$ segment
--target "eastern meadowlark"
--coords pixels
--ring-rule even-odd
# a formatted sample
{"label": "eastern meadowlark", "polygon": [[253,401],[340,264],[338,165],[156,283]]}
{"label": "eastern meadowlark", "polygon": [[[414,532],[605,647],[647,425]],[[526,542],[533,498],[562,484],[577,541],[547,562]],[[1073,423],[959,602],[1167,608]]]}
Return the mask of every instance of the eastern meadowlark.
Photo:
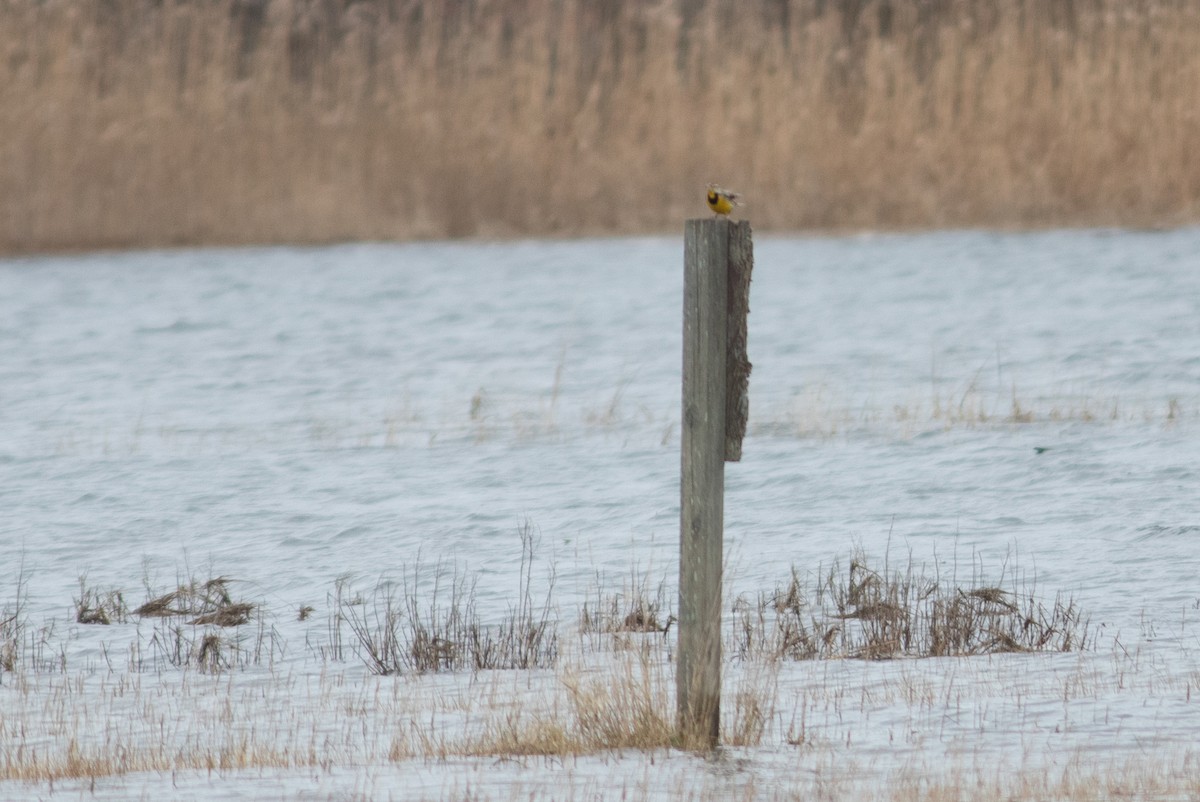
{"label": "eastern meadowlark", "polygon": [[710,209],[717,215],[729,215],[735,206],[741,205],[739,194],[726,190],[715,184],[708,184],[707,189],[707,202]]}

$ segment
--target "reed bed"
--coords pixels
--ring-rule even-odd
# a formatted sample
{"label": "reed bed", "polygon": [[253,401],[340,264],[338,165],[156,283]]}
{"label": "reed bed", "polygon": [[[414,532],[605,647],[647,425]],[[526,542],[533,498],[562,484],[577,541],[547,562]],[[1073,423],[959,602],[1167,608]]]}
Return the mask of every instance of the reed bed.
{"label": "reed bed", "polygon": [[1048,602],[1039,598],[1032,582],[1010,577],[1008,582],[990,582],[977,567],[969,579],[925,571],[910,559],[904,566],[876,565],[861,551],[851,557],[846,568],[837,562],[807,579],[793,568],[790,580],[753,601],[741,595],[734,601],[730,640],[735,656],[802,660],[844,658],[877,660],[904,657],[937,657],[1044,651],[1066,652],[1090,648],[1091,623],[1073,599],[1060,594]]}
{"label": "reed bed", "polygon": [[0,3],[0,251],[204,244],[653,232],[675,230],[682,218],[704,214],[698,190],[714,179],[738,188],[750,199],[746,213],[760,229],[1182,224],[1200,220],[1200,111],[1193,96],[1200,79],[1200,8],[1179,1],[959,0],[914,4],[893,2],[626,0],[479,0],[449,4],[430,0],[113,0],[90,4],[50,1]]}

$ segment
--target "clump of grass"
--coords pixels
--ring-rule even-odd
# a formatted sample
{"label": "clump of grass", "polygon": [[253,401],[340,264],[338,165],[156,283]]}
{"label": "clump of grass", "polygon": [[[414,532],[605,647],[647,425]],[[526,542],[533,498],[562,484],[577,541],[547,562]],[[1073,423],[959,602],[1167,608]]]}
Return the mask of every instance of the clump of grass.
{"label": "clump of grass", "polygon": [[26,603],[27,595],[27,582],[23,564],[16,579],[16,591],[13,601],[0,608],[0,669],[10,672],[15,670],[23,652],[23,645],[27,629]]}
{"label": "clump of grass", "polygon": [[15,594],[11,602],[7,602],[0,609],[0,671],[14,672],[23,667],[31,667],[35,670],[66,670],[66,657],[65,646],[60,646],[58,654],[48,653],[55,631],[55,622],[49,619],[36,629],[30,625],[27,608],[28,600],[28,581],[23,562],[17,574]]}
{"label": "clump of grass", "polygon": [[[180,623],[168,618],[159,618],[149,637],[150,667],[157,670],[164,664],[173,668],[195,667],[204,672],[218,672],[230,669],[269,664],[277,657],[283,655],[283,644],[276,630],[260,619],[257,626],[248,631],[239,628],[228,634],[221,628],[220,622],[213,620],[210,624]],[[147,668],[140,641],[131,654],[130,665],[133,670],[143,670]]]}
{"label": "clump of grass", "polygon": [[15,671],[21,652],[21,647],[26,624],[23,615],[23,610],[19,603],[11,607],[7,606],[0,610],[0,669],[10,672]]}
{"label": "clump of grass", "polygon": [[221,627],[235,627],[248,623],[255,608],[253,604],[242,602],[236,603],[230,602],[219,607],[213,611],[201,614],[190,622],[194,625],[213,625]]}
{"label": "clump of grass", "polygon": [[930,577],[910,560],[902,569],[873,568],[864,552],[856,552],[845,570],[836,562],[826,572],[818,572],[809,590],[794,567],[789,582],[752,602],[743,595],[734,602],[732,653],[742,659],[765,653],[778,659],[804,660],[830,658],[886,659],[896,657],[964,656],[1011,652],[1072,651],[1086,648],[1090,638],[1089,621],[1072,598],[1058,594],[1049,604],[1039,599],[1033,583],[1012,582],[1011,590],[986,581],[978,567],[965,587],[936,573]]}
{"label": "clump of grass", "polygon": [[[204,671],[215,671],[261,664],[282,653],[282,644],[277,632],[258,614],[259,608],[253,603],[233,600],[229,587],[235,580],[221,576],[203,581],[193,578],[178,583],[175,589],[164,593],[156,593],[147,586],[149,599],[132,612],[138,618],[157,620],[148,643],[153,666],[161,662],[176,668],[195,666]],[[131,665],[138,669],[146,667],[139,643],[131,657]],[[254,619],[259,621],[253,632],[244,632],[240,629]],[[223,634],[224,629],[234,629],[234,634]]]}
{"label": "clump of grass", "polygon": [[344,621],[356,637],[360,655],[372,671],[381,675],[469,670],[549,668],[557,658],[558,636],[552,612],[553,575],[543,601],[535,602],[532,591],[535,538],[532,526],[526,522],[519,530],[521,553],[518,601],[498,625],[485,625],[478,613],[475,586],[456,566],[448,572],[438,564],[428,598],[423,594],[422,571],[419,562],[405,578],[398,599],[396,586],[386,581],[376,586],[369,607],[356,597],[345,599],[341,588],[336,592],[335,629]]}
{"label": "clump of grass", "polygon": [[[670,749],[710,752],[708,741],[692,742],[676,728],[673,663],[668,659],[668,647],[661,638],[648,641],[649,648],[609,654],[596,665],[570,662],[560,665],[543,692],[494,703],[492,695],[482,694],[488,701],[485,710],[470,714],[476,725],[466,733],[441,734],[434,727],[415,722],[393,742],[390,751],[391,760],[455,756],[571,756],[616,750],[652,751]],[[731,702],[724,710],[722,722],[723,742],[734,747],[759,745],[770,728],[778,697],[773,666],[764,671],[743,672],[731,684]]]}
{"label": "clump of grass", "polygon": [[[519,706],[495,708],[480,732],[456,743],[440,745],[445,753],[472,756],[499,755],[522,756],[568,756],[623,749],[652,750],[679,746],[675,729],[670,677],[665,662],[642,653],[629,656],[609,671],[592,673],[568,668],[557,677],[562,695],[556,695],[550,709],[530,711]],[[399,751],[393,746],[394,755],[410,757],[411,746]]]}
{"label": "clump of grass", "polygon": [[248,623],[255,609],[255,605],[245,602],[234,602],[229,593],[228,585],[232,580],[226,577],[218,577],[201,583],[193,579],[186,584],[181,584],[174,590],[151,598],[135,610],[134,614],[140,617],[165,617],[190,616],[192,625],[213,625],[221,627],[235,627]]}
{"label": "clump of grass", "polygon": [[413,568],[412,591],[407,576],[401,597],[397,598],[395,584],[383,581],[374,588],[369,606],[356,596],[347,598],[336,592],[341,606],[333,612],[339,620],[332,628],[340,631],[340,621],[347,624],[357,641],[359,655],[373,672],[384,675],[458,670],[466,666],[469,621],[475,618],[474,586],[467,587],[467,579],[455,571],[449,578],[449,601],[445,600],[442,583],[444,574],[440,566],[436,567],[432,591],[424,612],[417,591],[421,567],[419,563]]}
{"label": "clump of grass", "polygon": [[201,583],[193,579],[185,584],[181,584],[174,590],[151,598],[134,610],[134,614],[140,617],[210,616],[234,604],[228,590],[228,585],[231,580],[225,577],[217,577]]}
{"label": "clump of grass", "polygon": [[[362,597],[354,593],[351,585],[353,577],[349,574],[342,574],[335,579],[332,592],[327,593],[327,607],[331,612],[328,617],[327,636],[326,641],[315,646],[315,650],[322,660],[341,662],[346,656],[343,627],[349,621],[347,605],[360,605],[364,603]],[[313,643],[309,642],[309,649],[314,648]]]}
{"label": "clump of grass", "polygon": [[88,585],[86,575],[82,575],[79,579],[80,592],[78,597],[73,599],[76,622],[80,624],[92,624],[109,625],[114,622],[125,623],[128,619],[129,612],[121,590],[114,588],[104,591]]}
{"label": "clump of grass", "polygon": [[731,654],[742,661],[765,654],[780,658],[796,660],[814,659],[831,653],[830,646],[842,629],[837,622],[820,622],[812,612],[797,569],[793,566],[789,582],[770,594],[761,594],[756,604],[743,595],[736,598],[732,606]]}
{"label": "clump of grass", "polygon": [[643,651],[636,658],[622,661],[618,671],[596,677],[565,675],[563,680],[571,705],[576,730],[581,744],[587,751],[627,748],[650,749],[674,745],[677,736],[674,718],[673,694],[669,691],[674,677],[667,675],[662,662],[653,660]]}
{"label": "clump of grass", "polygon": [[648,571],[639,571],[636,566],[631,569],[630,579],[617,591],[604,592],[602,583],[598,581],[594,593],[594,598],[585,601],[579,616],[579,628],[581,633],[638,633],[655,632],[666,634],[677,620],[672,610],[665,580],[660,581],[654,591],[650,591],[650,580]]}
{"label": "clump of grass", "polygon": [[535,531],[531,523],[526,520],[518,530],[521,544],[520,578],[517,604],[509,607],[508,613],[496,631],[494,642],[487,637],[474,639],[488,647],[475,650],[476,660],[475,668],[505,668],[528,669],[552,666],[558,654],[558,634],[552,612],[552,595],[555,577],[552,567],[544,599],[540,602],[535,602],[532,591],[532,573],[536,540]]}

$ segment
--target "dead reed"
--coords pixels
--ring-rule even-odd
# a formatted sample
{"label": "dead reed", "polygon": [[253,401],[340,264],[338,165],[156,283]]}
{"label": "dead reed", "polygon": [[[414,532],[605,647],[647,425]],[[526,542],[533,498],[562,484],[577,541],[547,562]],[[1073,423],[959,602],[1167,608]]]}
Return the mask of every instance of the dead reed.
{"label": "dead reed", "polygon": [[1092,635],[1089,620],[1073,599],[1059,594],[1048,604],[1037,595],[1036,583],[1010,577],[1006,589],[1003,575],[997,584],[987,580],[977,564],[970,578],[961,583],[956,576],[929,575],[910,559],[902,568],[872,567],[866,554],[856,552],[845,569],[838,562],[806,581],[794,567],[789,581],[770,594],[760,594],[755,602],[740,595],[733,604],[731,653],[743,659],[765,655],[780,659],[804,660],[837,658],[884,659],[899,657],[939,657],[1038,651],[1075,651],[1087,648]]}
{"label": "dead reed", "polygon": [[52,646],[56,636],[56,625],[54,620],[45,621],[41,626],[33,626],[29,619],[28,606],[28,580],[22,556],[15,582],[14,598],[0,606],[0,672],[39,671],[64,671],[66,666],[65,647],[60,643],[55,651]]}
{"label": "dead reed", "polygon": [[102,591],[98,588],[88,585],[86,575],[82,575],[79,580],[80,593],[78,598],[73,599],[76,623],[109,625],[114,622],[123,623],[127,621],[129,613],[122,591],[115,588]]}
{"label": "dead reed", "polygon": [[229,593],[228,586],[231,580],[226,577],[219,577],[200,582],[193,579],[172,591],[153,597],[134,610],[134,614],[140,617],[190,617],[193,625],[214,625],[224,627],[239,626],[249,621],[255,605],[242,602],[234,602]]}
{"label": "dead reed", "polygon": [[582,634],[645,633],[651,632],[667,634],[677,619],[673,612],[665,578],[658,582],[652,593],[650,589],[652,582],[648,571],[640,570],[635,566],[631,568],[630,576],[620,589],[612,591],[604,591],[602,582],[598,580],[592,594],[592,598],[584,601],[579,618],[579,629]]}
{"label": "dead reed", "polygon": [[22,655],[28,623],[26,610],[27,596],[27,580],[23,570],[18,574],[14,600],[0,608],[0,669],[11,672],[15,670]]}
{"label": "dead reed", "polygon": [[331,632],[340,633],[341,622],[345,622],[355,637],[358,653],[371,670],[381,675],[471,670],[526,669],[552,667],[558,654],[558,634],[552,606],[553,574],[542,600],[535,603],[532,587],[536,535],[531,523],[525,522],[518,530],[521,547],[518,599],[497,625],[486,625],[478,612],[475,583],[456,567],[435,566],[432,572],[432,587],[427,590],[420,561],[404,577],[400,589],[388,581],[376,585],[369,604],[356,595],[346,596],[340,587],[335,595],[340,601],[333,613],[338,622],[331,625]]}
{"label": "dead reed", "polygon": [[[203,581],[193,578],[179,582],[174,590],[160,594],[147,588],[149,599],[133,611],[133,615],[155,621],[148,642],[144,648],[140,639],[130,652],[130,667],[134,670],[158,669],[160,662],[176,668],[191,666],[210,672],[267,663],[283,653],[279,634],[259,613],[258,605],[242,601],[234,601],[230,594],[231,578],[220,576]],[[81,595],[84,600],[100,597],[97,591],[86,588],[81,579]],[[124,600],[121,591],[109,591],[105,598]],[[258,625],[250,631],[242,630],[253,618]],[[149,662],[142,648],[149,649]],[[83,609],[78,600],[76,609]],[[89,612],[96,612],[89,603]]]}
{"label": "dead reed", "polygon": [[[164,667],[179,668],[195,667],[202,672],[218,673],[230,669],[269,665],[284,654],[284,645],[276,629],[260,617],[256,622],[256,626],[243,629],[241,625],[248,622],[224,624],[215,621],[183,623],[164,617],[155,620],[147,641],[143,643],[141,632],[130,650],[129,667],[132,671],[161,671]],[[224,625],[234,627],[231,632],[223,630]]]}
{"label": "dead reed", "polygon": [[929,431],[963,429],[1006,429],[1066,422],[1095,425],[1148,424],[1170,427],[1197,417],[1198,409],[1173,397],[1155,401],[1115,395],[1062,394],[1051,392],[1019,394],[1015,387],[981,388],[974,377],[960,389],[948,392],[933,391],[930,399],[865,397],[823,385],[812,386],[791,397],[786,403],[763,409],[750,428],[755,435],[813,438],[827,438],[850,432],[886,431],[908,437]]}
{"label": "dead reed", "polygon": [[[850,664],[843,659],[1080,649],[1092,642],[1090,630],[1071,602],[1038,603],[1033,583],[1005,564],[998,577],[987,575],[975,558],[961,580],[956,569],[926,570],[912,561],[879,564],[856,552],[848,560],[807,575],[796,569],[775,590],[735,604],[722,707],[722,743],[731,748],[702,766],[674,730],[672,643],[644,622],[669,620],[669,592],[646,571],[634,569],[618,594],[596,591],[598,615],[580,618],[580,637],[565,655],[539,648],[497,647],[509,662],[492,666],[550,670],[477,673],[470,625],[478,620],[472,576],[464,571],[414,572],[394,589],[395,626],[397,670],[385,678],[323,665],[315,672],[272,662],[282,651],[261,604],[252,616],[258,630],[191,623],[205,609],[234,606],[235,580],[183,580],[169,593],[148,590],[150,610],[176,613],[130,618],[124,631],[138,629],[128,672],[90,666],[70,674],[31,658],[28,633],[20,638],[15,674],[4,673],[4,716],[0,718],[0,781],[63,785],[138,773],[157,774],[185,784],[195,775],[235,777],[238,769],[264,769],[279,774],[380,769],[389,762],[422,761],[448,770],[486,772],[506,763],[557,771],[593,754],[602,774],[636,765],[648,778],[673,769],[711,779],[726,772],[758,777],[778,798],[832,796],[830,783],[846,783],[837,798],[1039,799],[1055,788],[1055,799],[1127,797],[1130,782],[1144,791],[1194,791],[1191,753],[1157,771],[1116,769],[1110,741],[1065,775],[1062,761],[994,764],[994,752],[947,754],[945,743],[984,743],[995,729],[1049,728],[1080,713],[1189,699],[1197,677],[1190,663],[1177,670],[1115,648],[1108,676],[1104,656],[1092,654],[1039,671],[1026,660],[963,660],[954,666],[913,659],[882,665]],[[527,524],[521,528],[520,590],[502,621],[485,629],[502,643],[556,630],[549,595],[533,594],[536,538]],[[340,580],[330,598],[349,629],[351,616],[374,627],[373,602]],[[900,762],[855,775],[853,764],[882,750],[931,756],[935,766]],[[463,651],[452,666],[440,660],[439,636]],[[590,649],[595,638],[636,642],[644,648]],[[706,799],[682,785],[676,794],[655,784],[653,796]],[[0,620],[29,629],[11,613],[26,606],[8,603]],[[791,662],[797,657],[838,658],[821,666]],[[230,669],[261,665],[244,683]],[[122,622],[87,633],[117,636]],[[411,668],[419,655],[432,662],[425,672]],[[410,652],[413,631],[425,638],[417,653]],[[881,728],[898,733],[895,745],[878,735]],[[1144,765],[1144,749],[1132,745],[1128,753]],[[83,582],[81,597],[104,598]],[[149,652],[139,628],[151,628]],[[430,676],[447,670],[463,672],[461,677]],[[370,630],[368,637],[394,637],[386,631]],[[814,777],[817,785],[787,785]]]}
{"label": "dead reed", "polygon": [[469,3],[314,0],[111,0],[94,3],[0,3],[0,252],[157,245],[663,231],[703,211],[696,190],[715,178],[744,190],[758,228],[1180,224],[1200,217],[1200,116],[1193,90],[1200,81],[1200,8],[1171,0],[1070,2],[962,0],[917,4],[893,2],[622,0],[485,0]]}
{"label": "dead reed", "polygon": [[489,715],[481,733],[448,746],[451,752],[471,756],[497,755],[520,756],[540,755],[553,756],[579,755],[620,749],[659,750],[678,745],[675,729],[669,674],[662,662],[642,654],[627,657],[607,672],[597,674],[571,669],[561,672],[558,678],[562,694],[549,709],[502,708]]}

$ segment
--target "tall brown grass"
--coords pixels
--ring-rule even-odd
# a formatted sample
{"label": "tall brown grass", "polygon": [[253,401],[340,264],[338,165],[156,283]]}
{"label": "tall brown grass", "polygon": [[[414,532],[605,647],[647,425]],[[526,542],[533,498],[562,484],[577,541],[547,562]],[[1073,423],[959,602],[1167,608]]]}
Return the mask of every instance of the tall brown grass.
{"label": "tall brown grass", "polygon": [[675,230],[682,218],[704,213],[698,189],[712,179],[737,187],[750,198],[746,213],[759,228],[1171,224],[1200,220],[1200,103],[1200,6],[1181,0],[940,0],[915,4],[886,0],[356,0],[49,0],[0,2],[0,251],[198,243],[317,242],[343,239],[578,234]]}

